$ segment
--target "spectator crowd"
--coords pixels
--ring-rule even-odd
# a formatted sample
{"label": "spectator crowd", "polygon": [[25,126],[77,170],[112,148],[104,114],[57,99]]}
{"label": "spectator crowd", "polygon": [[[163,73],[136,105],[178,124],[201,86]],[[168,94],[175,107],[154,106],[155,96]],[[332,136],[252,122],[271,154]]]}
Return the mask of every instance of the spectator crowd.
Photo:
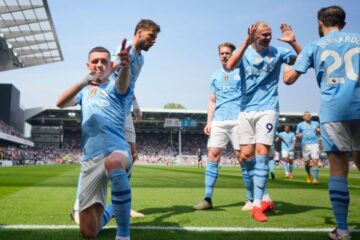
{"label": "spectator crowd", "polygon": [[[206,161],[207,149],[207,136],[202,133],[182,133],[181,138],[181,152],[180,157],[178,134],[161,133],[137,133],[136,145],[138,153],[139,159],[137,164],[177,165],[197,165],[197,160],[196,151],[200,148],[203,155],[203,160]],[[32,164],[75,163],[81,161],[81,134],[78,132],[67,132],[64,136],[64,141],[59,147],[51,145],[40,147],[28,147],[10,144],[7,142],[0,142],[0,160],[11,160],[13,165]],[[238,164],[232,148],[229,144],[222,156],[221,164],[232,166]],[[25,137],[12,127],[0,120],[0,131],[8,134],[23,138]],[[301,156],[301,146],[297,143],[295,154],[296,158],[294,163],[295,167],[302,167],[303,163]],[[322,159],[325,165],[327,165],[326,159]],[[279,162],[279,166],[281,167],[282,162]]]}

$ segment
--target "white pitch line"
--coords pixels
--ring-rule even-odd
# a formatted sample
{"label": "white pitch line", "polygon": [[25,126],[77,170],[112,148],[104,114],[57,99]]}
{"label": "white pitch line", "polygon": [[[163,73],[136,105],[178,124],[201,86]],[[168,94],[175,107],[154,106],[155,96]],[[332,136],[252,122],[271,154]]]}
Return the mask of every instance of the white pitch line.
{"label": "white pitch line", "polygon": [[[232,227],[194,227],[188,226],[190,227],[168,226],[132,226],[131,229],[148,230],[157,230],[170,231],[168,230],[177,231],[189,231],[206,232],[210,231],[227,232],[328,232],[332,230],[331,228],[254,228]],[[51,230],[60,229],[78,229],[79,227],[75,225],[0,225],[0,229],[20,229],[24,230],[31,229],[29,230],[40,229],[47,229]],[[351,229],[350,232],[360,232],[360,229]],[[107,228],[116,228],[116,226],[108,226]]]}

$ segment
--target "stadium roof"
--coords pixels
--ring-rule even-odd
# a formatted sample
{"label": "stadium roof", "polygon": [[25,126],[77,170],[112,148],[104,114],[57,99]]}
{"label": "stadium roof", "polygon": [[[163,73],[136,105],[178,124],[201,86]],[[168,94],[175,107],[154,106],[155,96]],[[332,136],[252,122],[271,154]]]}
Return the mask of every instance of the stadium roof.
{"label": "stadium roof", "polygon": [[[167,109],[142,109],[143,119],[140,123],[135,126],[137,132],[169,132],[170,129],[164,127],[166,117],[167,118],[183,120],[190,119],[196,122],[196,127],[183,128],[182,131],[195,132],[202,132],[207,120],[207,112],[203,110]],[[63,109],[53,108],[34,108],[25,110],[25,121],[33,126],[62,126],[63,131],[80,131],[81,113],[79,106],[78,107]],[[280,125],[288,124],[294,126],[302,121],[303,113],[287,112],[280,112],[279,121]],[[315,120],[319,120],[316,113],[311,113]]]}
{"label": "stadium roof", "polygon": [[[25,121],[31,125],[44,126],[62,126],[65,132],[67,130],[76,131],[80,131],[81,113],[79,106],[78,107],[63,109],[53,108],[34,108],[25,110]],[[179,119],[191,119],[196,121],[199,126],[203,126],[206,122],[206,111],[198,111],[178,109],[142,109],[142,120],[140,124],[136,125],[136,131],[170,131],[164,128],[164,123],[166,118]],[[191,131],[197,131],[193,128],[187,130]]]}
{"label": "stadium roof", "polygon": [[62,61],[63,57],[48,6],[47,0],[0,0],[0,71],[32,66]]}

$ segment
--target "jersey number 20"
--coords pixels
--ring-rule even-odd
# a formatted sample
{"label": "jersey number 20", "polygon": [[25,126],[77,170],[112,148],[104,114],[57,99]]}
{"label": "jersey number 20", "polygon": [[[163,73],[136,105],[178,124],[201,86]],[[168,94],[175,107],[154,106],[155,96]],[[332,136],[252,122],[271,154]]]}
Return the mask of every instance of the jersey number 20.
{"label": "jersey number 20", "polygon": [[[331,57],[334,59],[334,62],[326,69],[327,81],[328,84],[335,84],[344,83],[344,79],[345,78],[341,77],[332,76],[332,72],[333,73],[340,68],[342,64],[342,60],[340,54],[337,52],[333,50],[326,50],[321,54],[320,59],[321,62],[325,60],[326,58]],[[354,69],[352,61],[352,57],[356,54],[360,54],[360,47],[354,47],[356,48],[349,49],[344,55],[344,63],[346,75],[346,77],[352,80],[356,81],[360,80],[359,74],[354,71]]]}

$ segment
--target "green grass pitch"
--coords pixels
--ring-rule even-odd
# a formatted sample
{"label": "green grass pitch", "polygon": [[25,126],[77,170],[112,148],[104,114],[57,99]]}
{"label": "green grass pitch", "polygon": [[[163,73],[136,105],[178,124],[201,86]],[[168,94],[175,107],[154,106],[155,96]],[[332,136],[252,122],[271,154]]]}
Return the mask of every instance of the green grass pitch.
{"label": "green grass pitch", "polygon": [[[245,192],[242,181],[239,167],[221,167],[213,198],[214,209],[205,211],[193,211],[192,206],[202,200],[204,189],[204,174],[205,168],[188,167],[140,166],[136,165],[134,169],[131,181],[132,189],[132,208],[146,214],[144,218],[131,220],[132,233],[132,239],[202,239],[206,240],[223,239],[229,240],[236,239],[327,239],[326,232],[286,232],[285,228],[303,228],[320,229],[333,228],[335,224],[328,196],[327,181],[329,173],[329,169],[320,169],[319,186],[310,185],[305,183],[305,169],[295,169],[294,179],[285,179],[282,169],[276,170],[276,179],[268,181],[269,192],[276,204],[275,210],[267,214],[269,221],[265,223],[259,223],[253,220],[249,213],[240,211],[245,199]],[[81,239],[78,229],[34,229],[39,225],[65,225],[74,226],[69,217],[74,201],[80,165],[49,165],[45,166],[24,166],[0,168],[0,240],[61,239]],[[350,205],[348,221],[351,229],[360,229],[360,175],[358,171],[352,170],[349,175]],[[273,232],[247,231],[243,232],[172,230],[155,230],[143,229],[147,226],[155,226],[180,228],[185,227],[242,228],[282,228],[285,232]],[[115,239],[115,228],[102,230],[97,239]],[[33,225],[32,229],[3,228],[15,225]],[[360,239],[360,232],[352,232],[352,239]],[[115,226],[114,219],[108,225]]]}

